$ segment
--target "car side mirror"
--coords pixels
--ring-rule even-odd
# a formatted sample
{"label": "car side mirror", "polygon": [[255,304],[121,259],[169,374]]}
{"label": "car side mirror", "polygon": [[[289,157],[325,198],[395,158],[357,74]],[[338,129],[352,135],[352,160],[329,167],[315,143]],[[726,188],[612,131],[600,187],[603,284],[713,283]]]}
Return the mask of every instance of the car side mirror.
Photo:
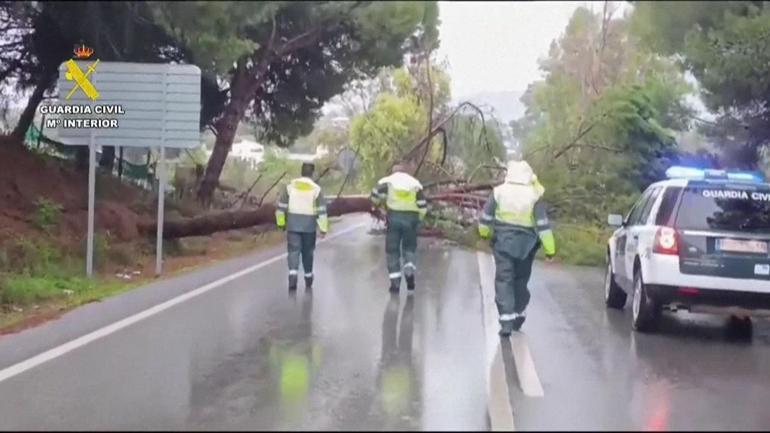
{"label": "car side mirror", "polygon": [[616,228],[621,227],[624,225],[624,220],[622,215],[616,214],[610,214],[607,221],[609,225],[609,226],[614,227]]}

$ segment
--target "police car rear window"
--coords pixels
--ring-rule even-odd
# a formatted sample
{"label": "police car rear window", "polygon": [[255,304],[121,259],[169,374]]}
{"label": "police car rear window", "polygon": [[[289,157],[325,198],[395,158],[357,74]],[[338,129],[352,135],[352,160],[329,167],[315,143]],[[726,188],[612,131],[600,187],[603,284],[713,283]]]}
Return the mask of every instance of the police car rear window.
{"label": "police car rear window", "polygon": [[678,212],[676,226],[683,229],[737,231],[766,234],[770,234],[770,188],[756,186],[746,187],[711,184],[690,185],[685,189]]}
{"label": "police car rear window", "polygon": [[671,222],[671,218],[676,204],[682,189],[681,187],[669,187],[665,189],[656,219],[656,225],[669,226]]}

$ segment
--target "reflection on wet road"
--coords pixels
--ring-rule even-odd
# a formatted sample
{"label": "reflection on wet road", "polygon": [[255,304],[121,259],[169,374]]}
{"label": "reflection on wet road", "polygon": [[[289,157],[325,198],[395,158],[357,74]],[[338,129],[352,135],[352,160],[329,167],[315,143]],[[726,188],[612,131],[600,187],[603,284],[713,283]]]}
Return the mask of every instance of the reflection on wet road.
{"label": "reflection on wet road", "polygon": [[650,335],[634,333],[631,329],[629,308],[623,311],[607,311],[603,304],[602,274],[599,270],[538,265],[532,285],[533,299],[525,330],[544,390],[544,398],[525,397],[518,386],[510,386],[516,429],[624,429],[651,430],[702,429],[715,430],[770,429],[770,414],[767,410],[770,394],[770,323],[755,319],[753,340],[734,335],[723,317],[682,313],[665,313],[659,331]]}
{"label": "reflection on wet road", "polygon": [[285,260],[274,262],[28,370],[2,378],[12,351],[22,352],[35,338],[0,339],[0,429],[6,429],[319,430],[477,430],[512,425],[518,430],[568,429],[766,429],[770,427],[770,325],[757,321],[752,341],[730,336],[722,318],[696,315],[666,316],[658,334],[646,335],[631,332],[629,311],[606,311],[603,304],[601,270],[537,265],[531,285],[533,298],[523,332],[502,343],[498,338],[491,286],[479,291],[479,282],[494,275],[480,256],[433,239],[421,242],[417,292],[389,295],[382,236],[370,236],[364,227],[321,244],[316,257],[316,281],[314,291],[287,292]]}
{"label": "reflection on wet road", "polygon": [[332,429],[486,429],[483,326],[479,316],[478,268],[472,252],[458,251],[440,241],[431,240],[421,243],[421,267],[432,271],[419,274],[417,294],[393,296],[388,293],[383,237],[370,235],[362,228],[321,245],[316,256],[316,280],[312,294],[301,287],[294,296],[287,292],[285,262],[279,261],[0,383],[0,429]]}

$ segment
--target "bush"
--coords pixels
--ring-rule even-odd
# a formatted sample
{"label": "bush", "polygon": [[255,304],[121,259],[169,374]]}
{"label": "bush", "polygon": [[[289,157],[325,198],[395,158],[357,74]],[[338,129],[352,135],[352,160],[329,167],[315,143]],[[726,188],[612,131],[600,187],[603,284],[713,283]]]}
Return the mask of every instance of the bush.
{"label": "bush", "polygon": [[80,291],[92,289],[95,283],[89,279],[81,277],[43,275],[45,276],[35,276],[24,274],[10,276],[0,281],[0,304],[21,306],[52,299],[72,295]]}
{"label": "bush", "polygon": [[125,243],[127,244],[113,245],[107,253],[107,260],[112,263],[122,266],[133,266],[137,264],[137,253],[133,245]]}
{"label": "bush", "polygon": [[0,272],[5,271],[37,273],[43,273],[55,266],[64,257],[61,251],[46,241],[20,238],[5,246],[0,253]]}
{"label": "bush", "polygon": [[[561,262],[574,265],[585,266],[600,266],[604,264],[606,256],[606,247],[608,238],[611,236],[612,230],[588,224],[570,223],[556,223],[553,228],[557,251],[556,259]],[[538,257],[545,257],[542,248],[538,253]]]}
{"label": "bush", "polygon": [[52,227],[58,223],[59,217],[63,208],[60,204],[43,198],[39,198],[36,202],[36,209],[33,218],[33,224],[38,228],[47,232]]}

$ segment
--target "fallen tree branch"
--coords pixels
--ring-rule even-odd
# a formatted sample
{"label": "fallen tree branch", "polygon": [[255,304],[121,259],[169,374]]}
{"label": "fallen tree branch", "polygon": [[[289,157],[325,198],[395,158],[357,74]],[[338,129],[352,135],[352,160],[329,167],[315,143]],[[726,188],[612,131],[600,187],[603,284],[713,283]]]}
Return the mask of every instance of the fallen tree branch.
{"label": "fallen tree branch", "polygon": [[253,189],[262,177],[262,174],[260,174],[253,183],[245,192],[242,196],[242,199],[241,204],[239,208],[243,208],[243,207],[247,200],[249,195]]}
{"label": "fallen tree branch", "polygon": [[[404,156],[401,160],[407,160],[411,158],[427,143],[438,133],[439,129],[442,129],[446,123],[450,121],[461,109],[468,107],[473,108],[482,117],[482,121],[484,121],[484,116],[483,112],[479,107],[468,101],[465,101],[461,103],[443,119],[435,124],[432,130],[424,137],[408,152]],[[487,141],[487,150],[490,150]],[[391,169],[395,162],[390,167]]]}
{"label": "fallen tree branch", "polygon": [[276,180],[263,194],[260,199],[258,203],[258,206],[262,206],[264,200],[271,190],[286,176],[287,172],[283,172],[280,177],[276,179]]}

